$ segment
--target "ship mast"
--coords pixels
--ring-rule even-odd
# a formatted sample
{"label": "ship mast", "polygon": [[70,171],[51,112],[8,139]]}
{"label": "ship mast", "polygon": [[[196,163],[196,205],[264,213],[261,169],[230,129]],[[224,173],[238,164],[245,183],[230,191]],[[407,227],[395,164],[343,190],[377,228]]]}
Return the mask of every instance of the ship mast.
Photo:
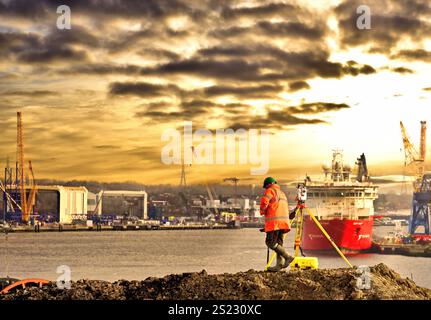
{"label": "ship mast", "polygon": [[335,149],[337,150],[333,150],[333,156],[331,170],[331,179],[333,182],[348,181],[349,181],[350,177],[351,168],[348,166],[343,164],[343,157],[342,150]]}

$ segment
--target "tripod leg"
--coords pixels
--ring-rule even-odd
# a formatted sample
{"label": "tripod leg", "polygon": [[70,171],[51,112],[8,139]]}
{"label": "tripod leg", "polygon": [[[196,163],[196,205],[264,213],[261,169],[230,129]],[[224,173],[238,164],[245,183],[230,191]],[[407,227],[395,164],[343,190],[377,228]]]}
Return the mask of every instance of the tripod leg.
{"label": "tripod leg", "polygon": [[353,268],[353,266],[351,264],[332,239],[320,223],[315,217],[313,213],[307,208],[307,211],[310,216],[320,230],[328,240],[337,252],[349,266],[349,267]]}
{"label": "tripod leg", "polygon": [[294,255],[296,258],[299,254],[300,247],[302,236],[303,209],[302,208],[298,208],[297,211],[298,211],[296,215],[296,225],[295,242],[294,247],[295,251]]}
{"label": "tripod leg", "polygon": [[267,258],[266,261],[268,265],[269,259],[269,251],[270,251],[268,247],[267,250]]}

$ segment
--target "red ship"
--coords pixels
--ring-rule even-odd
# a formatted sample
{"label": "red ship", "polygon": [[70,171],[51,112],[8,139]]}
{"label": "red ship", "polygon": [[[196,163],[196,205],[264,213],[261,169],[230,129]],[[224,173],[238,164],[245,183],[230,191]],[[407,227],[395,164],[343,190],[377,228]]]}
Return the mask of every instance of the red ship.
{"label": "red ship", "polygon": [[[374,210],[373,202],[378,196],[378,187],[369,182],[368,172],[364,153],[358,158],[356,164],[358,168],[356,179],[351,179],[351,168],[343,163],[342,151],[334,150],[331,167],[324,166],[325,179],[319,182],[315,181],[307,181],[308,196],[307,205],[337,245],[343,252],[352,253],[369,249],[372,244],[372,237]],[[308,215],[304,217],[302,246],[303,250],[333,250],[332,246]]]}

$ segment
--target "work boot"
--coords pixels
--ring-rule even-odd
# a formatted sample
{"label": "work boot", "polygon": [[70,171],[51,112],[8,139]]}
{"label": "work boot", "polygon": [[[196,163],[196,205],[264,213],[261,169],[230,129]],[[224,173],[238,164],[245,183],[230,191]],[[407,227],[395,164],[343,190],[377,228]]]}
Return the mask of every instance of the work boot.
{"label": "work boot", "polygon": [[267,271],[272,272],[277,272],[281,270],[282,269],[285,262],[285,260],[281,255],[277,254],[276,259],[276,265],[271,267],[269,267],[268,266]]}
{"label": "work boot", "polygon": [[281,256],[283,259],[284,260],[281,266],[282,269],[287,268],[294,259],[294,257],[290,256],[284,248],[280,245],[278,245],[275,249],[274,251],[277,253],[277,256]]}

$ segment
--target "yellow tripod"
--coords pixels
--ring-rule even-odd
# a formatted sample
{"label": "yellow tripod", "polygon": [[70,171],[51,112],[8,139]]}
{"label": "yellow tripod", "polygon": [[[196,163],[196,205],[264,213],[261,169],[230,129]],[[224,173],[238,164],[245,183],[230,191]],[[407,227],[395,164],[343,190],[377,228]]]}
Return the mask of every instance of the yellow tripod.
{"label": "yellow tripod", "polygon": [[[299,255],[301,241],[302,239],[303,228],[304,208],[310,216],[313,221],[328,240],[337,252],[349,266],[349,267],[354,268],[335,243],[333,240],[320,223],[316,218],[312,212],[306,207],[304,202],[298,202],[296,210],[295,218],[290,221],[290,226],[296,217],[296,222],[295,245],[295,252],[294,256],[296,259]],[[265,271],[269,268],[277,254],[274,251],[266,266]],[[285,237],[286,233],[282,236]]]}

